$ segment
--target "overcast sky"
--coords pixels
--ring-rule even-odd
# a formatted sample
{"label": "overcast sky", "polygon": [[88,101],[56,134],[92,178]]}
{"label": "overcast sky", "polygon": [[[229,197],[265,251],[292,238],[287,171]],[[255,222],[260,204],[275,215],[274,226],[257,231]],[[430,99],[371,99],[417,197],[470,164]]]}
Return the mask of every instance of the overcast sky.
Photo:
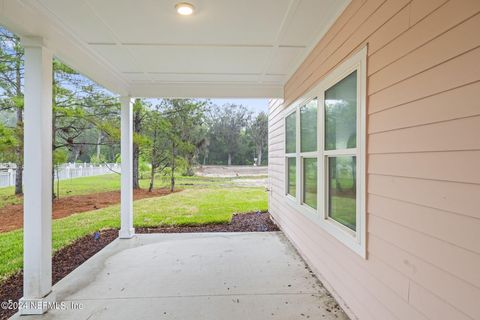
{"label": "overcast sky", "polygon": [[257,114],[263,111],[264,112],[268,114],[268,99],[211,99],[212,104],[220,105],[220,106],[224,104],[241,104],[245,106],[250,110]]}

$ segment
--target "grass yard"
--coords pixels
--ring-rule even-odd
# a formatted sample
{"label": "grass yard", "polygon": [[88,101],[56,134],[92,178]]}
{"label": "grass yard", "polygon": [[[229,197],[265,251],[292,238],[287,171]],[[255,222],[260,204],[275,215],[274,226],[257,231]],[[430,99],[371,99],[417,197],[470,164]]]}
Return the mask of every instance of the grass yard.
{"label": "grass yard", "polygon": [[[120,190],[120,176],[117,174],[110,174],[108,175],[104,175],[98,176],[77,178],[60,181],[60,197],[89,194],[93,193]],[[16,204],[22,202],[22,197],[18,197],[14,195],[14,187],[8,187],[4,188],[0,188],[0,208],[9,204]],[[148,184],[144,183],[145,187]]]}
{"label": "grass yard", "polygon": [[[119,190],[120,188],[120,175],[116,174],[111,174],[99,176],[86,177],[64,180],[60,180],[60,197],[79,195]],[[182,189],[194,187],[208,187],[217,188],[225,186],[233,185],[233,180],[238,178],[225,178],[189,177],[178,176],[176,179],[176,187]],[[21,203],[23,198],[14,195],[14,187],[7,187],[5,188],[0,188],[0,208],[10,204],[16,204]],[[157,177],[155,181],[155,188],[164,187],[169,187],[170,183],[170,177]],[[149,183],[149,179],[142,179],[140,183],[141,188],[148,189]],[[242,179],[256,178],[258,177],[242,177]]]}
{"label": "grass yard", "polygon": [[[217,223],[226,223],[231,220],[233,213],[267,210],[267,193],[264,188],[252,187],[236,187],[232,182],[234,178],[179,177],[176,185],[184,191],[162,197],[143,199],[134,202],[134,223],[136,227],[187,225],[195,225]],[[55,251],[83,236],[104,228],[118,228],[120,223],[119,218],[119,204],[98,210],[75,214],[65,218],[53,220],[53,247]],[[23,229],[0,234],[0,279],[20,270],[23,262],[22,252],[23,238]],[[119,190],[119,176],[113,175],[73,179],[64,184],[63,189],[71,191],[68,195],[75,195],[102,191]],[[168,185],[167,179],[160,181],[158,185]],[[142,187],[146,187],[149,181],[141,180]]]}

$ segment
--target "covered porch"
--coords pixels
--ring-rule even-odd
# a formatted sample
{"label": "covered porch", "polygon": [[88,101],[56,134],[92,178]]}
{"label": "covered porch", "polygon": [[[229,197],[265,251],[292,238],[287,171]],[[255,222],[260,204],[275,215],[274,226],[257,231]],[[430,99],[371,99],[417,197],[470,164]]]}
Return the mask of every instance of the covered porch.
{"label": "covered porch", "polygon": [[[313,274],[293,247],[281,232],[247,233],[143,234],[127,241],[117,239],[53,287],[53,296],[49,299],[63,303],[53,306],[44,316],[33,316],[28,319],[206,319],[349,319]],[[14,319],[22,319],[18,314]]]}
{"label": "covered porch", "polygon": [[[46,314],[44,318],[58,319],[77,318],[81,319],[156,318],[202,318],[206,319],[231,317],[259,319],[283,319],[316,317],[331,318],[345,317],[331,297],[310,272],[304,263],[282,234],[244,234],[156,236],[136,236],[133,224],[132,165],[132,102],[134,98],[176,97],[181,98],[262,98],[283,99],[283,86],[319,39],[341,13],[348,1],[276,1],[192,1],[194,15],[182,16],[175,11],[176,1],[112,1],[2,0],[0,4],[0,22],[21,37],[25,53],[25,116],[24,295],[20,302],[20,315]],[[52,218],[51,191],[52,151],[52,60],[54,56],[121,97],[121,227],[118,240],[52,288],[52,247],[51,234]],[[85,309],[56,310],[48,303],[61,301],[85,302]]]}
{"label": "covered porch", "polygon": [[[301,255],[351,319],[380,320],[480,320],[480,178],[478,167],[480,160],[480,63],[480,0],[191,0],[189,16],[177,14],[175,0],[0,0],[0,23],[21,37],[25,53],[24,113],[25,117],[24,294],[21,314],[44,314],[50,300],[85,301],[86,308],[73,313],[51,310],[44,318],[133,318],[242,318],[328,318],[332,299],[313,277],[299,255]],[[269,211],[283,233],[136,236],[132,208],[132,98],[270,98],[268,135],[269,155]],[[120,238],[52,289],[51,269],[52,61],[54,56],[121,97],[121,138],[122,192]],[[284,234],[300,253],[291,247]]]}

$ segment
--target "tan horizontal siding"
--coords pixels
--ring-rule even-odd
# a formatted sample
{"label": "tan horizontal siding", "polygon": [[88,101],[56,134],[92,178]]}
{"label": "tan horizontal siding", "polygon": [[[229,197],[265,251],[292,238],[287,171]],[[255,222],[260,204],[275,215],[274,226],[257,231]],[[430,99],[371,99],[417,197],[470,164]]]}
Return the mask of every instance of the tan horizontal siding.
{"label": "tan horizontal siding", "polygon": [[435,10],[436,10],[443,5],[449,1],[447,0],[427,0],[429,1],[421,0],[413,0],[411,6],[410,21],[411,25],[415,25],[417,23],[422,19],[429,15]]}
{"label": "tan horizontal siding", "polygon": [[[446,242],[421,233],[399,224],[372,214],[369,214],[369,224],[368,229],[370,233],[384,240],[391,241],[404,250],[416,256],[420,257],[427,262],[440,267],[440,269],[455,275],[460,279],[464,280],[476,287],[480,288],[480,275],[478,271],[480,268],[480,259],[478,259],[478,254],[450,244]],[[436,247],[436,251],[431,249]],[[461,261],[464,263],[457,263]]]}
{"label": "tan horizontal siding", "polygon": [[433,208],[386,197],[379,195],[370,194],[368,204],[368,212],[372,214],[416,231],[444,241],[454,245],[480,254],[480,223],[480,219],[475,218]]}
{"label": "tan horizontal siding", "polygon": [[446,62],[426,71],[369,96],[369,112],[375,112],[397,106],[436,94],[477,81],[480,73],[480,64],[478,64],[480,57],[480,48],[465,53],[455,59]]}
{"label": "tan horizontal siding", "polygon": [[283,145],[284,141],[284,137],[282,133],[281,135],[277,135],[272,137],[270,140],[272,144],[277,145]]}
{"label": "tan horizontal siding", "polygon": [[[464,310],[463,313],[470,315],[478,313],[477,303],[480,293],[479,289],[451,274],[440,269],[416,256],[411,254],[400,248],[396,244],[389,242],[370,234],[369,237],[369,249],[372,253],[372,255],[409,277],[411,285],[414,283],[428,289],[431,293],[444,301],[443,303],[449,305],[457,310]],[[443,319],[448,320],[457,318],[439,317],[441,318],[430,317],[433,319]],[[470,318],[475,319],[471,315]]]}
{"label": "tan horizontal siding", "polygon": [[370,54],[372,54],[380,49],[389,43],[385,41],[392,41],[398,36],[408,29],[410,24],[410,20],[411,6],[407,5],[369,37],[368,43],[369,47],[368,49]]}
{"label": "tan horizontal siding", "polygon": [[[456,88],[422,99],[380,112],[374,113],[369,116],[369,133],[373,133],[417,126],[427,124],[446,121],[480,115],[480,110],[478,96],[480,89],[480,81]],[[461,99],[462,103],[458,103]]]}
{"label": "tan horizontal siding", "polygon": [[[285,232],[320,277],[349,312],[360,319],[396,319],[465,320],[480,319],[480,220],[480,133],[480,0],[353,0],[285,85],[284,100],[271,100],[269,121],[270,195],[270,211]],[[367,223],[368,235],[366,260],[362,259],[288,203],[285,197],[284,121],[285,109],[314,86],[332,70],[364,45],[368,45],[368,100]]]}
{"label": "tan horizontal siding", "polygon": [[433,318],[436,319],[446,319],[467,320],[471,320],[472,318],[468,316],[460,310],[454,307],[446,301],[433,294],[427,290],[416,283],[412,282],[410,287],[409,296],[409,301],[411,305],[415,306],[418,310],[422,310]]}
{"label": "tan horizontal siding", "polygon": [[[476,170],[480,162],[480,151],[469,151],[430,152],[418,153],[388,154],[371,154],[369,157],[369,173],[374,174],[416,178],[457,182],[480,184],[480,170]],[[457,164],[454,170],[444,170],[453,164]]]}
{"label": "tan horizontal siding", "polygon": [[[480,44],[480,37],[471,36],[470,30],[480,30],[480,14],[478,14],[468,20],[443,34],[409,54],[397,60],[370,76],[368,86],[370,94],[374,93],[391,86],[404,80],[456,57],[479,46]],[[370,61],[373,62],[380,57],[371,57]]]}
{"label": "tan horizontal siding", "polygon": [[[442,34],[478,13],[480,9],[480,2],[477,0],[450,0],[437,10],[430,13],[425,19],[410,27],[407,31],[375,53],[370,57],[368,66],[369,74],[373,74],[393,62],[411,53],[417,48],[423,46],[436,37]],[[412,5],[411,11],[415,10]],[[425,2],[429,1],[421,0]]]}
{"label": "tan horizontal siding", "polygon": [[372,134],[369,135],[369,145],[368,149],[369,153],[388,153],[419,152],[452,151],[467,150],[480,150],[480,139],[474,134],[480,127],[480,115],[466,118],[448,121],[402,129]]}
{"label": "tan horizontal siding", "polygon": [[273,161],[271,167],[270,165],[270,169],[275,170],[281,172],[283,172],[284,168],[284,158],[278,158]]}
{"label": "tan horizontal siding", "polygon": [[477,209],[480,208],[480,185],[440,181],[434,180],[412,178],[376,175],[369,175],[368,192],[374,194],[434,208],[464,215],[480,219],[480,211]]}

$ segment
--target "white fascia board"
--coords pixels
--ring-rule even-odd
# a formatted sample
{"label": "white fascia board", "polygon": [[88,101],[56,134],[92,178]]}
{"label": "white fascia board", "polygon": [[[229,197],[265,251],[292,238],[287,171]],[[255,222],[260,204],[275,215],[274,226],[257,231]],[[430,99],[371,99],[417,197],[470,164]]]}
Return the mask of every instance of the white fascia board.
{"label": "white fascia board", "polygon": [[242,84],[152,84],[135,84],[130,87],[131,96],[135,97],[148,98],[170,97],[179,98],[283,98],[284,89],[282,85]]}

